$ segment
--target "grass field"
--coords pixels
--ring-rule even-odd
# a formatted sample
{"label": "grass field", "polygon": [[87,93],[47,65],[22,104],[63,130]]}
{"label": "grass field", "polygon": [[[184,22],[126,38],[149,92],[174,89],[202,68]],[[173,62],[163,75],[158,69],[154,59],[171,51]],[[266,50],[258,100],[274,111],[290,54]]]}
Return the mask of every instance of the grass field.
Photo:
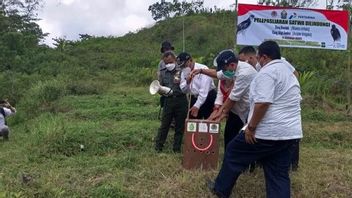
{"label": "grass field", "polygon": [[[115,82],[104,93],[97,95],[65,96],[55,102],[55,108],[22,122],[17,122],[10,120],[12,132],[8,142],[0,141],[0,159],[1,163],[0,174],[0,197],[160,197],[212,197],[204,185],[207,178],[214,178],[219,170],[207,172],[198,171],[192,172],[182,169],[181,163],[182,155],[172,153],[172,131],[171,129],[164,153],[155,153],[153,139],[160,124],[157,118],[158,112],[158,97],[149,95],[146,87],[127,88]],[[301,143],[301,152],[300,167],[298,171],[291,173],[293,197],[352,197],[352,119],[345,116],[343,111],[315,109],[303,104],[304,138]],[[261,169],[257,169],[253,174],[246,173],[240,177],[235,193],[240,197],[265,197],[265,191],[263,174]],[[223,139],[220,146],[223,147]],[[84,146],[83,150],[80,145]]]}

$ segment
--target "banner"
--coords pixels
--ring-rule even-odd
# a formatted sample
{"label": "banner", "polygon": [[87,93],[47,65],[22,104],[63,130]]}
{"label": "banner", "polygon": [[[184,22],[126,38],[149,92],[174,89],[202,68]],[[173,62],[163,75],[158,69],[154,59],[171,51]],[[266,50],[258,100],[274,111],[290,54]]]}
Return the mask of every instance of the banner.
{"label": "banner", "polygon": [[343,50],[347,50],[349,13],[345,11],[310,9],[266,6],[243,4],[239,4],[238,8],[237,41],[237,45],[252,45],[256,46],[267,40],[275,40],[280,46],[287,47],[312,48],[326,49]]}

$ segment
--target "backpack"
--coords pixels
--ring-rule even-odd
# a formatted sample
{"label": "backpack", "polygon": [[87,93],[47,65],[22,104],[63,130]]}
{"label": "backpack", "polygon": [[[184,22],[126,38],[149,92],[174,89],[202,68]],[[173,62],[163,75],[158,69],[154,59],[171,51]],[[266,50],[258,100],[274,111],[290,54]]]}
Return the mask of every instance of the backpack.
{"label": "backpack", "polygon": [[3,116],[4,117],[5,125],[7,125],[6,117],[4,109],[1,107],[0,108],[0,112]]}

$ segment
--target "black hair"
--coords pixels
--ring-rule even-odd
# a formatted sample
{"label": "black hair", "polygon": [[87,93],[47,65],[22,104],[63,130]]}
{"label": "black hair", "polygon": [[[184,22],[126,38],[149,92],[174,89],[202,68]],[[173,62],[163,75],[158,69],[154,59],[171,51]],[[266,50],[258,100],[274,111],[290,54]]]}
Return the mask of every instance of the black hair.
{"label": "black hair", "polygon": [[277,59],[281,59],[281,54],[279,45],[274,41],[269,41],[271,40],[261,43],[258,47],[258,53],[260,56],[265,55],[266,55],[273,60]]}
{"label": "black hair", "polygon": [[244,55],[251,54],[256,54],[256,51],[254,47],[250,46],[246,46],[242,48],[239,52],[239,54],[246,54]]}

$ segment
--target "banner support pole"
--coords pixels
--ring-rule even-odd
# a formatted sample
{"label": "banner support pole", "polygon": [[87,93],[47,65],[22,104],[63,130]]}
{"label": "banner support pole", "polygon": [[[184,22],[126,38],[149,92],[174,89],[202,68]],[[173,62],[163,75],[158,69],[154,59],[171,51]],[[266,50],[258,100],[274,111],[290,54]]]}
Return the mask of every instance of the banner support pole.
{"label": "banner support pole", "polygon": [[[234,22],[235,29],[234,40],[234,52],[236,52],[237,44],[237,26],[238,20],[237,22],[238,18],[238,0],[236,0],[235,5],[236,3],[235,8],[235,12],[236,14]],[[237,20],[236,18],[237,16]]]}
{"label": "banner support pole", "polygon": [[351,24],[352,10],[351,12],[352,7],[351,9],[352,4],[352,0],[349,0],[349,18],[348,41],[348,69],[347,73],[348,77],[347,90],[347,102],[348,102],[346,110],[347,110],[347,115],[352,115],[351,108],[351,98],[352,80],[351,61],[351,38],[352,40],[351,35],[352,29]]}
{"label": "banner support pole", "polygon": [[[347,73],[348,75],[347,92],[347,104],[348,102],[347,106],[346,111],[347,109],[347,115],[351,115],[351,96],[352,82],[351,78],[352,74],[350,73],[352,73],[351,68],[351,49],[350,49],[348,51],[349,55],[348,56],[348,66],[347,71],[348,69]],[[349,48],[351,48],[351,43],[349,47]],[[350,41],[349,42],[350,44]]]}

